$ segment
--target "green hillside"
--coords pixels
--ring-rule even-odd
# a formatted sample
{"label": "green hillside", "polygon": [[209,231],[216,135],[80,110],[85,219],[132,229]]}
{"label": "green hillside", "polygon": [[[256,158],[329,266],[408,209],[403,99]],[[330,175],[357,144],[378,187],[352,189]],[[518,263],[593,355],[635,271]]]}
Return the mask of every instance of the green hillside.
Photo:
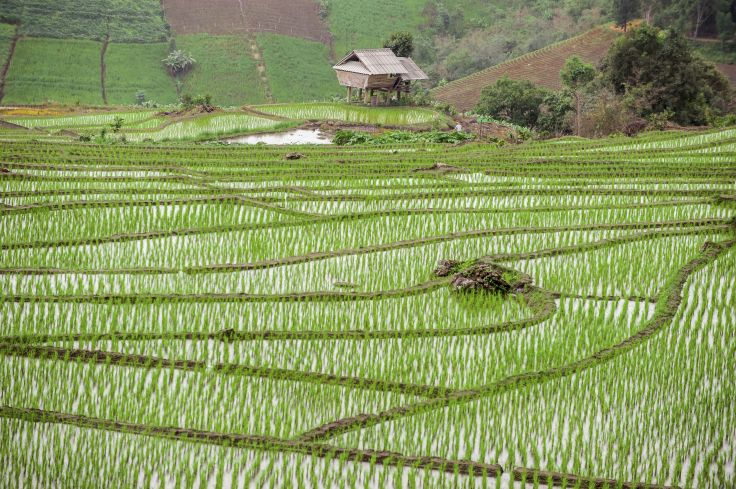
{"label": "green hillside", "polygon": [[100,59],[101,43],[87,40],[63,40],[24,38],[17,43],[14,56],[7,75],[3,102],[7,104],[26,104],[53,101],[61,103],[99,105],[103,104],[100,79]]}
{"label": "green hillside", "polygon": [[[211,95],[216,104],[231,106],[272,102],[328,100],[341,92],[330,66],[351,49],[380,47],[391,33],[409,30],[414,36],[414,59],[430,77],[429,85],[456,80],[579,35],[614,19],[611,0],[568,0],[559,3],[546,0],[509,0],[503,3],[480,0],[302,0],[295,3],[287,0],[218,0],[203,5],[191,0],[63,0],[48,2],[39,0],[3,0],[0,4],[0,21],[18,25],[18,32],[26,39],[56,39],[45,44],[23,42],[15,53],[5,81],[8,87],[2,103],[42,103],[48,100],[101,104],[102,80],[94,81],[93,71],[105,71],[108,104],[133,104],[136,92],[145,91],[147,99],[166,104],[176,102],[181,95]],[[726,14],[719,10],[699,24],[688,9],[653,9],[650,20],[658,26],[674,26],[692,35],[696,29],[701,37],[734,41]],[[197,59],[196,65],[178,83],[164,69],[161,61],[175,45]],[[710,42],[700,49],[705,56],[720,63],[729,62],[734,56],[722,48],[730,43]],[[90,46],[63,43],[72,40],[105,41],[112,43],[102,59],[98,54],[95,68]],[[5,25],[0,32],[0,59],[6,60],[15,25]],[[81,55],[78,72],[62,61]]]}
{"label": "green hillside", "polygon": [[0,18],[20,24],[22,34],[27,36],[61,38],[81,38],[101,40],[106,37],[119,42],[130,41],[141,42],[166,40],[168,28],[158,0],[55,0],[51,1],[39,0],[3,0],[0,4]]}
{"label": "green hillside", "polygon": [[334,50],[338,58],[356,47],[365,48],[381,47],[383,40],[393,32],[402,30],[417,31],[419,26],[426,20],[422,14],[428,0],[409,0],[398,2],[387,0],[335,0],[328,2],[329,8],[328,22],[333,38]]}
{"label": "green hillside", "polygon": [[193,95],[204,94],[212,95],[214,103],[224,105],[258,104],[266,102],[265,89],[257,73],[256,62],[252,57],[250,47],[246,38],[242,36],[212,36],[205,34],[184,35],[176,38],[178,48],[191,54],[196,61],[195,67],[184,77],[183,92]]}
{"label": "green hillside", "polygon": [[342,92],[333,71],[328,48],[321,43],[274,34],[259,34],[256,39],[261,50],[271,91],[275,100],[280,102],[324,100]]}
{"label": "green hillside", "polygon": [[140,91],[144,92],[146,100],[151,100],[160,103],[175,103],[177,100],[174,82],[160,61],[168,54],[168,47],[167,43],[141,44],[126,44],[112,43],[107,47],[106,58],[106,90],[108,102],[115,105],[128,105],[136,102],[136,94]]}

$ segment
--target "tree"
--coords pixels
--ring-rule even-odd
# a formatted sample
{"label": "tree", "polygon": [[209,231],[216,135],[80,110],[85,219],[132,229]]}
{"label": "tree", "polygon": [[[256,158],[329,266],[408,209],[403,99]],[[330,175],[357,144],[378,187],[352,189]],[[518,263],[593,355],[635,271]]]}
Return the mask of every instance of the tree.
{"label": "tree", "polygon": [[582,101],[582,89],[592,81],[593,81],[597,74],[595,68],[590,64],[584,63],[578,56],[573,56],[567,60],[560,74],[565,87],[571,91],[575,102],[576,124],[576,134],[580,135],[581,131]]}
{"label": "tree", "polygon": [[639,0],[613,0],[613,10],[614,18],[618,26],[624,27],[623,28],[626,33],[628,23],[637,16],[640,8]]}
{"label": "tree", "polygon": [[714,65],[694,55],[686,39],[680,34],[672,30],[662,31],[650,26],[644,25],[615,42],[603,62],[602,71],[604,80],[617,94],[625,95],[638,115],[645,117],[670,110],[674,115],[674,120],[681,124],[705,124],[711,115],[726,108],[731,97],[730,83],[716,69]]}
{"label": "tree", "polygon": [[546,135],[551,136],[560,136],[569,133],[571,128],[570,119],[570,115],[574,110],[572,98],[567,90],[560,90],[562,91],[551,92],[546,95],[540,107],[540,113],[536,126],[537,130]]}
{"label": "tree", "polygon": [[390,48],[397,57],[410,57],[413,52],[413,35],[409,32],[395,32],[384,42],[383,47],[386,48]]}
{"label": "tree", "polygon": [[540,113],[540,107],[548,92],[528,81],[518,81],[503,77],[493,85],[487,87],[482,91],[481,96],[475,111],[483,115],[489,115],[495,118],[505,120],[521,126],[534,127],[537,123]]}

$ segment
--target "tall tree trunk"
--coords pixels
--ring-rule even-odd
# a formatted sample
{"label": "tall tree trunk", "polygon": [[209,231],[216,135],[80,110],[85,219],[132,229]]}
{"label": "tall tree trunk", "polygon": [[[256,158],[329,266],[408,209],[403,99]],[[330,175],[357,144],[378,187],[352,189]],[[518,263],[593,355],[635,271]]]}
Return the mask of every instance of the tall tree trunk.
{"label": "tall tree trunk", "polygon": [[697,4],[695,26],[693,34],[693,38],[698,39],[699,30],[701,26],[704,21],[704,16],[705,8],[702,1],[699,1]]}
{"label": "tall tree trunk", "polygon": [[576,135],[580,137],[581,131],[581,98],[579,93],[575,90],[574,95],[576,106]]}

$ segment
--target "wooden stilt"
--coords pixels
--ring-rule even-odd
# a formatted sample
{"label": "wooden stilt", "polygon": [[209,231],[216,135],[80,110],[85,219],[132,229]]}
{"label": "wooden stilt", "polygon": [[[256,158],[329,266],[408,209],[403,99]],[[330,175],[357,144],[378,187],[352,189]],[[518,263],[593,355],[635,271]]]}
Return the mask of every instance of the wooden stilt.
{"label": "wooden stilt", "polygon": [[347,93],[348,92],[347,98],[347,102],[350,103],[352,100],[352,87],[348,87]]}

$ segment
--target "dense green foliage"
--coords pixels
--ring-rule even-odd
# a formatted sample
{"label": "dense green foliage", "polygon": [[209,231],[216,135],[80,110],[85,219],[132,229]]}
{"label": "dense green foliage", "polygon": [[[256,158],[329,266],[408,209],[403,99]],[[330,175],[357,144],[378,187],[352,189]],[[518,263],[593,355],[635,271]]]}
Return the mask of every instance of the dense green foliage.
{"label": "dense green foliage", "polygon": [[709,63],[694,55],[685,39],[674,31],[659,31],[648,26],[643,26],[621,38],[613,45],[603,64],[603,76],[618,94],[625,94],[631,99],[636,112],[643,116],[670,111],[677,122],[684,124],[704,124],[712,114],[726,109],[730,98],[730,86],[728,81]]}
{"label": "dense green foliage", "polygon": [[410,32],[403,31],[405,32],[398,32],[394,33],[384,42],[383,47],[386,48],[390,48],[397,57],[411,57],[414,49],[413,44],[413,34]]}
{"label": "dense green foliage", "polygon": [[101,105],[102,101],[100,74],[100,59],[101,43],[83,40],[59,40],[24,38],[17,43],[14,57],[6,79],[5,96],[2,103],[11,104],[25,104],[54,101],[59,103]]}
{"label": "dense green foliage", "polygon": [[661,28],[673,28],[681,33],[695,38],[702,37],[718,38],[723,37],[732,37],[734,33],[734,22],[736,22],[736,5],[733,0],[642,0],[640,11],[643,17],[647,18],[657,26]]}
{"label": "dense green foliage", "polygon": [[84,38],[101,40],[107,37],[116,42],[133,42],[162,41],[166,39],[168,32],[159,0],[60,0],[3,0],[0,4],[0,18],[14,22],[20,22],[22,34],[29,36],[61,38]]}
{"label": "dense green foliage", "polygon": [[622,27],[626,30],[629,23],[638,16],[640,9],[640,0],[613,0],[613,17],[617,25]]}
{"label": "dense green foliage", "polygon": [[130,105],[137,102],[137,93],[143,92],[144,100],[161,104],[170,104],[178,102],[174,81],[162,65],[161,61],[168,51],[167,43],[131,44],[110,43],[106,52],[106,87],[107,99],[110,104]]}
{"label": "dense green foliage", "polygon": [[[575,100],[576,128],[576,134],[580,135],[581,131],[582,103],[582,93],[583,88],[594,80],[597,74],[596,69],[590,64],[582,62],[576,55],[567,60],[560,74],[562,80],[565,87],[572,93]],[[549,112],[550,115],[555,112],[554,110]]]}
{"label": "dense green foliage", "polygon": [[257,39],[262,53],[270,88],[275,101],[303,101],[326,100],[343,93],[337,81],[329,57],[329,49],[321,43],[274,34],[258,34]]}
{"label": "dense green foliage", "polygon": [[479,102],[475,110],[477,113],[487,115],[522,126],[532,127],[536,125],[540,114],[540,107],[545,98],[547,91],[527,81],[520,81],[502,78],[493,85],[484,89]]}
{"label": "dense green foliage", "polygon": [[183,78],[182,94],[197,95],[210,94],[214,103],[218,105],[230,106],[241,105],[245,103],[255,104],[266,102],[265,89],[257,73],[255,60],[251,57],[249,42],[242,36],[211,36],[204,34],[177,36],[177,47],[190,54],[198,62]]}

